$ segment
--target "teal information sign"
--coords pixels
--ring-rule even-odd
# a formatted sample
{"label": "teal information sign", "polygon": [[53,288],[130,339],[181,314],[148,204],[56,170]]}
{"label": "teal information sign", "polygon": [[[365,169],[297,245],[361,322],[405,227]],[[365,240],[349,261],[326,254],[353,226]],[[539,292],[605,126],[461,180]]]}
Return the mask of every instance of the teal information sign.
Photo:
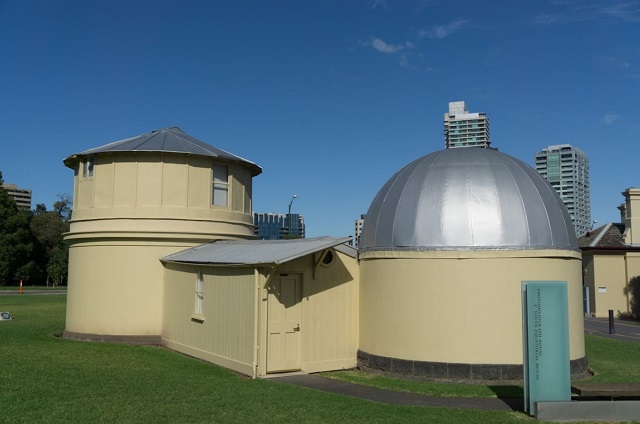
{"label": "teal information sign", "polygon": [[567,283],[562,281],[522,281],[523,323],[523,354],[525,405],[525,410],[533,414],[535,402],[544,401],[571,401],[569,338]]}

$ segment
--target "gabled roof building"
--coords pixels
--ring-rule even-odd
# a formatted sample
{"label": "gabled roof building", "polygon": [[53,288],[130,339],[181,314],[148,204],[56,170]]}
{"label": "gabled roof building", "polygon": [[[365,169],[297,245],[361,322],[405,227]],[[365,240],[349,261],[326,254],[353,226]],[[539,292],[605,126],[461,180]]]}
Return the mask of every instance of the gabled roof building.
{"label": "gabled roof building", "polygon": [[629,188],[622,193],[625,198],[625,202],[619,206],[622,223],[608,223],[592,230],[579,237],[578,241],[583,257],[583,265],[584,285],[589,299],[587,313],[597,317],[608,317],[608,310],[613,310],[615,314],[640,318],[640,188]]}

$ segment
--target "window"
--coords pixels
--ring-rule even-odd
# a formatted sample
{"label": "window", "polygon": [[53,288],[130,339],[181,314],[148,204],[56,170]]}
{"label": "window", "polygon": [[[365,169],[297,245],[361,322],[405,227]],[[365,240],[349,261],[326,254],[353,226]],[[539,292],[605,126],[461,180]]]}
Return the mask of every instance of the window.
{"label": "window", "polygon": [[83,170],[82,173],[82,177],[85,178],[93,177],[94,162],[94,158],[85,158],[82,163]]}
{"label": "window", "polygon": [[322,265],[327,267],[331,265],[334,261],[334,254],[332,250],[328,249],[324,254],[321,260]]}
{"label": "window", "polygon": [[213,174],[212,197],[212,204],[218,206],[228,206],[228,192],[229,188],[228,177],[228,166],[215,164],[213,166]]}
{"label": "window", "polygon": [[204,315],[203,314],[203,276],[202,272],[198,272],[197,275],[195,285],[195,303],[194,314],[200,316]]}

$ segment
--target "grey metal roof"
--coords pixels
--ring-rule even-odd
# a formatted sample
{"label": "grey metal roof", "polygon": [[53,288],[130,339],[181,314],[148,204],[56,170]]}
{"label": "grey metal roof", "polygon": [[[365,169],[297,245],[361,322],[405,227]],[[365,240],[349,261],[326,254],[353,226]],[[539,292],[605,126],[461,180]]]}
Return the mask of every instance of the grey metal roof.
{"label": "grey metal roof", "polygon": [[423,250],[482,249],[563,249],[578,250],[576,236],[568,211],[554,189],[533,169],[521,161],[496,150],[472,147],[437,151],[415,160],[396,173],[377,194],[366,215],[360,246],[362,250],[413,249]]}
{"label": "grey metal roof", "polygon": [[64,164],[72,169],[81,157],[108,152],[163,152],[180,153],[220,158],[238,162],[242,162],[251,167],[254,177],[263,171],[259,166],[252,162],[205,143],[187,134],[177,127],[168,127],[130,138],[114,142],[78,153],[70,156],[64,159]]}
{"label": "grey metal roof", "polygon": [[198,246],[164,257],[161,261],[170,262],[213,264],[247,265],[258,264],[280,264],[320,251],[340,245],[349,241],[350,237],[339,238],[327,237],[320,237],[316,238],[309,238],[286,240],[220,240]]}

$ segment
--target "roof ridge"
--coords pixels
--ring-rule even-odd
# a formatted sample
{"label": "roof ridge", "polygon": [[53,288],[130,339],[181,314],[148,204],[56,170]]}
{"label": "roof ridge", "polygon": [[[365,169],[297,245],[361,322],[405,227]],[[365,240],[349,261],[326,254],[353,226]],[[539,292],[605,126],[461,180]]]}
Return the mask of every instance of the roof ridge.
{"label": "roof ridge", "polygon": [[602,230],[598,235],[589,245],[589,247],[596,247],[606,232],[608,231],[612,224],[611,221],[604,226]]}

